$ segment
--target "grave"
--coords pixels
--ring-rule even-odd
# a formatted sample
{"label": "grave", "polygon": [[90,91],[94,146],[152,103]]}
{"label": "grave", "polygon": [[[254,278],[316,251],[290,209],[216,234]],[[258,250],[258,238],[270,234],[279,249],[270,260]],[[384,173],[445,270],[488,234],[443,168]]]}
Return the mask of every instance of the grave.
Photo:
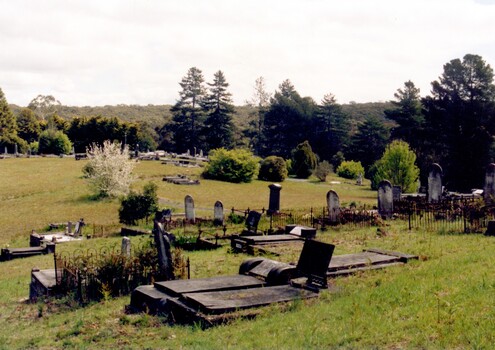
{"label": "grave", "polygon": [[281,185],[277,184],[272,184],[268,186],[270,190],[269,201],[269,207],[267,212],[268,216],[279,212],[280,208],[280,192],[282,188]]}
{"label": "grave", "polygon": [[214,219],[213,221],[215,226],[220,226],[224,224],[224,210],[223,203],[220,201],[216,201],[214,205]]}
{"label": "grave", "polygon": [[257,230],[259,222],[261,218],[261,213],[260,213],[256,211],[249,211],[248,215],[245,222],[245,228],[240,235],[243,236],[258,235]]}
{"label": "grave", "polygon": [[326,197],[327,199],[328,217],[330,224],[335,224],[339,223],[340,209],[340,202],[338,194],[333,190],[329,190],[331,191],[328,191]]}
{"label": "grave", "polygon": [[179,185],[199,185],[201,181],[197,180],[193,180],[189,178],[185,175],[178,175],[176,176],[167,176],[163,177],[163,181]]}
{"label": "grave", "polygon": [[384,180],[379,183],[378,188],[378,211],[379,215],[383,218],[388,219],[392,218],[393,212],[393,198],[392,185],[388,180]]}
{"label": "grave", "polygon": [[297,266],[261,258],[247,260],[241,264],[238,275],[186,280],[181,280],[158,282],[152,285],[138,287],[133,291],[129,309],[135,312],[146,312],[166,316],[170,322],[179,323],[194,323],[198,322],[204,327],[211,326],[236,317],[251,317],[257,314],[256,308],[262,306],[270,304],[317,297],[320,289],[328,288],[326,277],[326,271],[331,259],[335,246],[328,244],[307,239],[301,252]]}
{"label": "grave", "polygon": [[433,163],[430,168],[428,178],[428,202],[430,203],[437,202],[441,201],[443,189],[442,188],[442,179],[443,171],[439,164]]}
{"label": "grave", "polygon": [[486,169],[485,178],[485,183],[483,192],[483,196],[486,204],[493,204],[495,200],[495,164],[491,162]]}
{"label": "grave", "polygon": [[185,217],[186,221],[191,223],[195,223],[195,213],[194,202],[193,198],[189,195],[186,195],[184,200],[185,206]]}
{"label": "grave", "polygon": [[0,261],[7,261],[19,258],[23,258],[28,257],[40,255],[50,254],[55,252],[55,243],[47,242],[37,247],[13,248],[1,248]]}
{"label": "grave", "polygon": [[401,200],[402,193],[402,189],[401,186],[392,186],[393,201],[396,202]]}

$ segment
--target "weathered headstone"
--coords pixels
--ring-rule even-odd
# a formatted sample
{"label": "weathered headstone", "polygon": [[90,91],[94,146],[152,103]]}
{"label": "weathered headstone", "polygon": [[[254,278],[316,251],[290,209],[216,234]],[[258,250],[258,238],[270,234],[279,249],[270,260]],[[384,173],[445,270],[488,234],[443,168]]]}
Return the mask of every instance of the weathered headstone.
{"label": "weathered headstone", "polygon": [[484,199],[486,203],[493,203],[495,200],[495,164],[491,162],[486,169],[485,178],[484,192],[483,193]]}
{"label": "weathered headstone", "polygon": [[14,153],[16,157],[18,154],[18,146],[16,142],[15,146],[14,150],[16,151]]}
{"label": "weathered headstone", "polygon": [[356,184],[360,186],[362,185],[363,177],[362,173],[359,173],[357,178],[356,180]]}
{"label": "weathered headstone", "polygon": [[154,223],[153,234],[156,248],[158,253],[158,264],[160,268],[160,273],[165,280],[170,280],[174,278],[172,262],[172,257],[170,249],[171,248],[169,236],[164,230],[165,216],[163,212],[159,211],[155,214]]}
{"label": "weathered headstone", "polygon": [[217,225],[223,225],[224,221],[224,212],[223,203],[220,201],[216,201],[214,205],[214,224]]}
{"label": "weathered headstone", "polygon": [[378,188],[378,212],[381,217],[386,219],[392,217],[393,213],[393,196],[392,185],[388,180],[384,180],[379,183]]}
{"label": "weathered headstone", "polygon": [[261,217],[261,213],[254,211],[250,211],[246,219],[246,227],[247,231],[252,233],[256,233],[259,222]]}
{"label": "weathered headstone", "polygon": [[193,223],[195,222],[195,213],[194,202],[193,198],[189,195],[186,195],[184,200],[185,204],[185,215],[186,221]]}
{"label": "weathered headstone", "polygon": [[439,164],[433,163],[430,168],[428,179],[428,203],[435,202],[439,202],[442,197],[442,179],[443,171]]}
{"label": "weathered headstone", "polygon": [[327,200],[328,214],[328,218],[331,223],[337,223],[339,222],[340,210],[340,202],[338,194],[333,190],[329,190],[331,191],[328,191],[326,196]]}
{"label": "weathered headstone", "polygon": [[401,199],[402,190],[401,186],[393,186],[392,188],[393,196],[393,200],[394,202],[402,200]]}
{"label": "weathered headstone", "polygon": [[121,251],[121,255],[128,257],[130,257],[131,253],[131,242],[130,238],[126,237],[123,237],[122,240]]}
{"label": "weathered headstone", "polygon": [[6,145],[4,148],[4,153],[5,155],[8,154],[8,150]]}
{"label": "weathered headstone", "polygon": [[282,186],[278,184],[272,184],[268,186],[270,190],[269,203],[268,214],[270,215],[279,211],[280,209],[280,192],[282,188]]}

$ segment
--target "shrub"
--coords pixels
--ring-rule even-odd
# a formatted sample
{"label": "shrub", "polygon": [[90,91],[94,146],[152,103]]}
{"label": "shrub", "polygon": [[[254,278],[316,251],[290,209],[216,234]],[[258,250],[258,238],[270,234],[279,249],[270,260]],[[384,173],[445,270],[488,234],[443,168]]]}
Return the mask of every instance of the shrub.
{"label": "shrub", "polygon": [[137,193],[132,191],[125,197],[121,201],[121,205],[119,209],[119,222],[128,225],[135,225],[139,220],[146,219],[146,223],[149,217],[157,211],[158,207],[157,185],[150,182],[145,185],[142,193]]}
{"label": "shrub", "polygon": [[243,149],[231,150],[227,150],[223,148],[219,148],[211,151],[209,155],[209,162],[206,166],[203,174],[203,178],[237,183],[246,182],[250,182],[257,171],[258,165],[258,158],[253,155],[250,151]]}
{"label": "shrub", "polygon": [[317,160],[316,156],[311,147],[308,141],[304,141],[304,142],[298,145],[292,152],[292,170],[297,178],[307,178],[311,175],[317,164]]}
{"label": "shrub", "polygon": [[337,169],[337,175],[344,178],[351,179],[355,179],[357,178],[359,174],[364,174],[364,169],[360,162],[352,161],[343,161],[339,167]]}
{"label": "shrub", "polygon": [[38,152],[41,154],[54,154],[58,155],[63,154],[69,154],[71,150],[72,145],[67,135],[61,131],[49,129],[41,133],[38,146]]}
{"label": "shrub", "polygon": [[389,180],[393,185],[401,187],[403,192],[412,192],[416,190],[419,176],[419,168],[415,165],[416,157],[415,153],[409,148],[409,144],[403,141],[396,140],[387,146],[385,151],[381,159],[377,161],[373,167],[374,175],[372,179],[373,184],[377,184],[384,179]]}
{"label": "shrub", "polygon": [[279,182],[284,181],[288,174],[287,166],[285,161],[283,158],[275,156],[269,156],[262,161],[259,172],[258,179],[266,181]]}
{"label": "shrub", "polygon": [[323,182],[327,180],[326,179],[327,175],[331,173],[333,169],[331,164],[327,161],[322,161],[324,162],[319,163],[314,172],[314,174],[319,180]]}
{"label": "shrub", "polygon": [[17,135],[13,134],[5,134],[7,135],[0,136],[0,152],[4,154],[5,148],[7,148],[7,152],[13,154],[15,151],[15,145],[17,145],[17,149],[18,153],[25,153],[27,152],[29,148],[28,143]]}
{"label": "shrub", "polygon": [[129,192],[130,185],[133,179],[132,172],[135,162],[130,160],[127,146],[122,147],[122,143],[112,143],[107,140],[100,146],[94,144],[89,148],[87,152],[90,159],[83,169],[83,173],[88,180],[90,185],[98,197],[115,197]]}

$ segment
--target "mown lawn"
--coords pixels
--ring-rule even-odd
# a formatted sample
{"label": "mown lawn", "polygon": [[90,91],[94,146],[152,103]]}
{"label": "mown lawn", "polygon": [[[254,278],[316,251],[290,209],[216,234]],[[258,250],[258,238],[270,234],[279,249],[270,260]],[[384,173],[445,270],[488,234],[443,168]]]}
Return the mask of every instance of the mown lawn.
{"label": "mown lawn", "polygon": [[[169,348],[233,349],[272,348],[276,349],[327,348],[434,349],[455,348],[492,348],[495,341],[495,254],[495,239],[477,234],[458,234],[417,231],[408,231],[406,222],[395,221],[377,232],[376,227],[353,229],[343,227],[318,233],[319,239],[336,244],[336,254],[355,252],[367,247],[377,247],[417,254],[421,260],[402,266],[364,273],[332,281],[340,290],[335,293],[323,292],[319,300],[294,302],[284,306],[276,305],[264,308],[262,314],[254,320],[238,320],[226,325],[205,330],[192,326],[167,326],[160,318],[143,315],[126,315],[123,311],[129,300],[128,296],[80,307],[68,299],[26,304],[31,267],[50,268],[53,264],[52,256],[35,257],[0,263],[0,348],[116,348],[120,349]],[[111,224],[117,222],[118,201],[93,201],[80,175],[83,163],[68,159],[19,159],[15,160],[0,160],[0,174],[5,181],[0,182],[0,244],[27,245],[30,229],[46,226],[48,222],[84,217],[85,221]],[[200,186],[181,187],[161,182],[161,176],[177,173],[180,169],[161,165],[157,162],[143,162],[135,169],[140,179],[136,185],[152,179],[159,184],[159,196],[180,210],[184,194],[191,194],[199,207],[210,208],[218,198],[228,207],[264,207],[268,201],[267,183],[257,181],[246,185],[225,184],[213,181],[203,181]],[[351,183],[333,184],[287,181],[282,184],[282,208],[324,206],[327,189],[334,188],[339,192],[342,201],[374,204],[376,194]],[[230,253],[226,247],[215,251],[186,253],[191,260],[192,277],[201,277],[236,273],[239,264],[247,255]],[[120,237],[89,240],[58,246],[59,252],[92,247],[120,245]],[[283,256],[282,261],[294,260],[293,256]],[[133,244],[141,239],[133,237]]]}

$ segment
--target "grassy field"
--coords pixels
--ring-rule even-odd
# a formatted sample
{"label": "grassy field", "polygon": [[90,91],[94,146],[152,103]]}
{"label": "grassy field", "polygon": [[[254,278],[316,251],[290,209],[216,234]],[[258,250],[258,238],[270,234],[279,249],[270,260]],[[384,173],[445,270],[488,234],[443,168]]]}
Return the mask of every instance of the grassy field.
{"label": "grassy field", "polygon": [[[26,304],[31,267],[50,268],[53,264],[53,256],[35,257],[0,263],[0,349],[55,348],[116,348],[120,349],[191,348],[211,349],[228,348],[239,349],[364,348],[397,349],[492,348],[495,341],[495,254],[495,239],[477,234],[464,235],[445,232],[408,231],[406,222],[394,221],[377,233],[376,227],[357,229],[343,227],[318,233],[319,239],[336,244],[336,254],[355,252],[367,247],[377,247],[417,254],[421,259],[404,266],[364,273],[332,281],[340,290],[335,293],[323,292],[319,300],[294,302],[284,306],[276,305],[264,308],[261,315],[253,320],[238,320],[226,325],[206,330],[193,326],[167,326],[160,318],[144,315],[126,315],[123,311],[130,297],[123,297],[80,307],[68,299]],[[88,223],[113,224],[117,222],[118,201],[93,201],[81,175],[83,163],[69,159],[16,159],[0,161],[0,245],[27,245],[30,230],[42,228],[52,221],[74,220],[83,216]],[[141,162],[136,169],[139,180],[136,187],[151,179],[158,184],[162,204],[181,210],[184,194],[192,194],[198,207],[210,208],[216,200],[222,200],[226,208],[261,208],[268,203],[268,183],[256,181],[250,184],[236,185],[203,180],[200,186],[177,186],[162,182],[161,177],[182,170],[152,162]],[[375,204],[375,193],[351,183],[332,184],[326,183],[285,181],[281,195],[283,208],[324,206],[327,189],[334,188],[339,193],[342,201]],[[248,255],[230,253],[226,247],[215,251],[186,253],[191,260],[192,278],[236,273],[239,265]],[[120,237],[109,237],[56,246],[60,252],[99,246],[119,246]],[[281,256],[282,261],[294,261],[294,256]],[[197,170],[189,170],[191,176],[197,176]],[[134,244],[140,238],[132,238]]]}

